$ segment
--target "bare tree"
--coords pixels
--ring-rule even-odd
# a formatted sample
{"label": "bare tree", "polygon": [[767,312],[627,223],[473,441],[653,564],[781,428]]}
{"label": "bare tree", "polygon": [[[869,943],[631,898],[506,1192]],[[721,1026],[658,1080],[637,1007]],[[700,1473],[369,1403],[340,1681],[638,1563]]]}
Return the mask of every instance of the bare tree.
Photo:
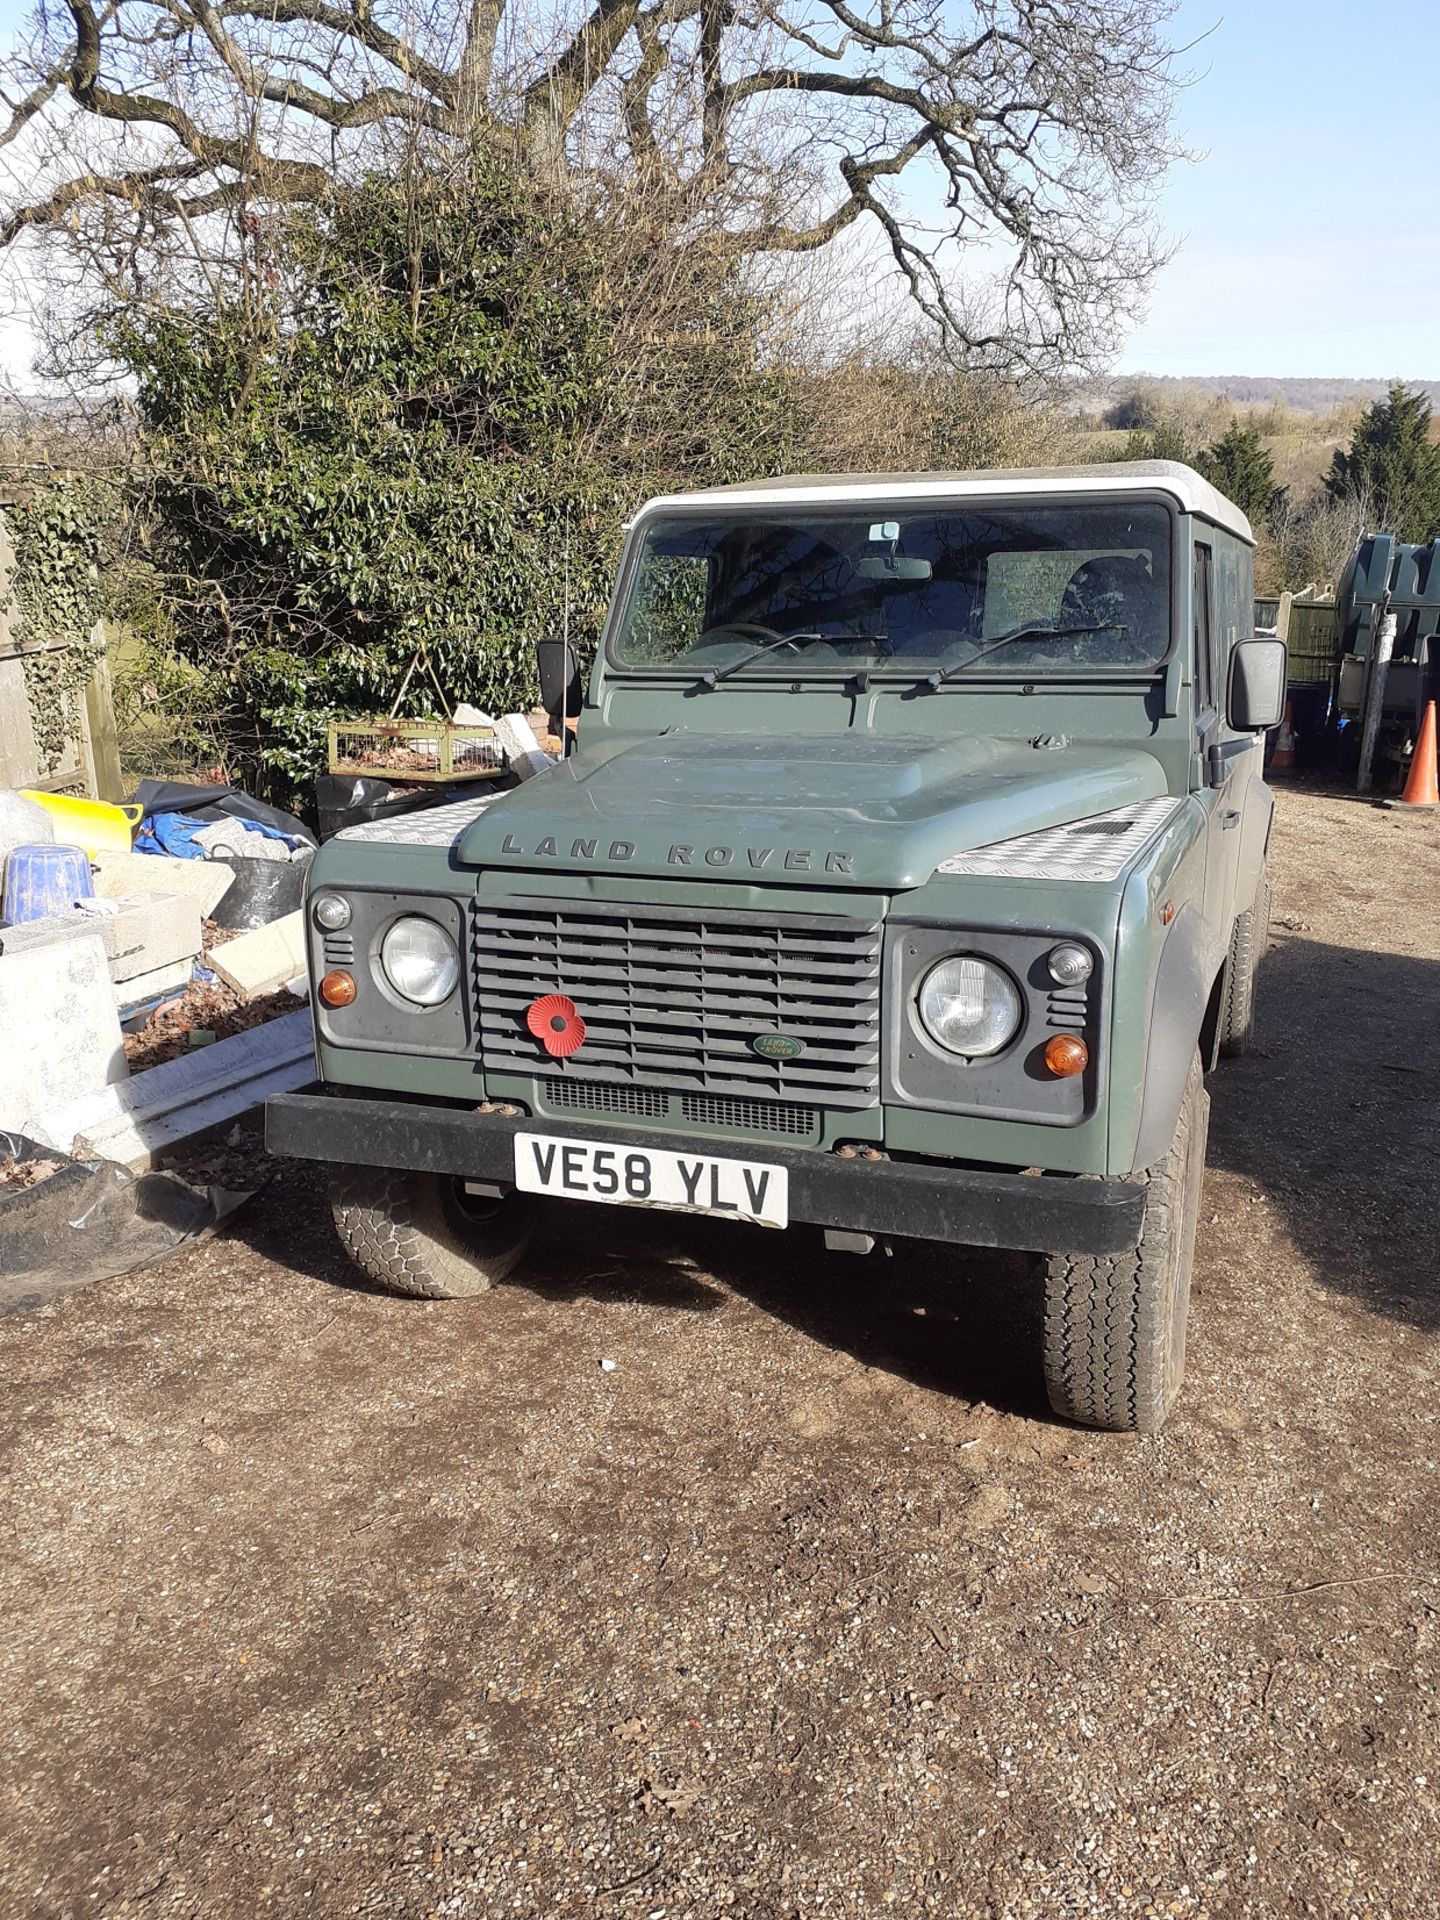
{"label": "bare tree", "polygon": [[579,16],[563,0],[200,0],[43,0],[29,48],[6,69],[8,191],[0,195],[0,245],[37,233],[83,249],[112,276],[137,275],[179,242],[220,261],[243,249],[245,226],[279,204],[321,202],[343,181],[402,151],[445,165],[503,140],[537,184],[609,206],[641,180],[648,208],[664,197],[670,233],[697,235],[742,257],[810,255],[865,233],[948,349],[977,366],[1041,369],[1095,361],[1135,305],[1161,258],[1149,213],[1153,189],[1173,156],[1169,116],[1178,79],[1167,31],[1174,0],[583,0]]}

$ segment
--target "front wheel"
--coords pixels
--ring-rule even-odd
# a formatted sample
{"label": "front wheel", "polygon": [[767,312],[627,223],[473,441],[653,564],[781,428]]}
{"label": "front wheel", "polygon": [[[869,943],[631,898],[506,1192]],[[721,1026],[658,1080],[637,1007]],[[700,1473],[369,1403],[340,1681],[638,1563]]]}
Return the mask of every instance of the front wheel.
{"label": "front wheel", "polygon": [[470,1297],[484,1291],[510,1273],[524,1256],[535,1223],[536,1203],[531,1196],[512,1193],[496,1199],[467,1194],[463,1182],[446,1175],[335,1165],[330,1174],[330,1199],[337,1232],[346,1252],[370,1279],[387,1291],[411,1297],[436,1299]]}
{"label": "front wheel", "polygon": [[1046,1258],[1043,1358],[1049,1400],[1056,1413],[1091,1427],[1113,1431],[1158,1432],[1173,1406],[1183,1379],[1190,1284],[1208,1124],[1209,1100],[1198,1055],[1188,1078],[1172,1145],[1164,1158],[1146,1171],[1147,1203],[1141,1241],[1135,1249],[1108,1258],[1056,1252]]}
{"label": "front wheel", "polygon": [[1221,1058],[1239,1058],[1249,1050],[1253,1036],[1257,969],[1267,947],[1271,897],[1268,877],[1262,874],[1254,903],[1235,922],[1225,975],[1218,1048]]}

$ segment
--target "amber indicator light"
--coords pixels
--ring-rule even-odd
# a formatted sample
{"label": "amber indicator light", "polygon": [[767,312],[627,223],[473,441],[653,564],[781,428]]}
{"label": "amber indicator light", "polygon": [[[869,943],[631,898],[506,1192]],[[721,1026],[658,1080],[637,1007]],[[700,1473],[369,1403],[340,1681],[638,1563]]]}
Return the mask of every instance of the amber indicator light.
{"label": "amber indicator light", "polygon": [[1044,1051],[1045,1065],[1050,1072],[1058,1077],[1070,1077],[1082,1073],[1089,1062],[1088,1048],[1084,1040],[1072,1035],[1061,1034],[1052,1036],[1047,1042]]}
{"label": "amber indicator light", "polygon": [[342,1007],[350,1004],[355,1000],[357,991],[356,984],[352,976],[345,971],[332,971],[323,977],[319,985],[319,997],[327,1006]]}

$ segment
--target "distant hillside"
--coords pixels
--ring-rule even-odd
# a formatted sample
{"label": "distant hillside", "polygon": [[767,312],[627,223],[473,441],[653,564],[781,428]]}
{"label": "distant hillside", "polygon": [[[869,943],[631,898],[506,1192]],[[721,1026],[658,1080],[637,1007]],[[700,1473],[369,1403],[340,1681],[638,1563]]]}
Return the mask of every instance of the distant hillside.
{"label": "distant hillside", "polygon": [[[1366,405],[1384,395],[1392,381],[1385,379],[1270,377],[1237,375],[1165,376],[1136,373],[1110,376],[1086,386],[1081,404],[1100,407],[1139,387],[1181,400],[1185,396],[1207,402],[1222,401],[1238,407],[1280,406],[1322,418],[1346,407]],[[1405,380],[1410,388],[1423,390],[1440,411],[1440,380]]]}

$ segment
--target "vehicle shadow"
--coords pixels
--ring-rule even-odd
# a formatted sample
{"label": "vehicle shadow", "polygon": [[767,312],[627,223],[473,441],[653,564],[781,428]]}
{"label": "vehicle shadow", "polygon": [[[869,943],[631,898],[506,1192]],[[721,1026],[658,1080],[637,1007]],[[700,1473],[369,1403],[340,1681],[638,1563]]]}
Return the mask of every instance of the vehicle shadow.
{"label": "vehicle shadow", "polygon": [[792,1228],[784,1237],[751,1230],[710,1227],[704,1256],[708,1271],[754,1305],[821,1344],[923,1388],[1027,1417],[1049,1417],[1039,1366],[1041,1306],[1039,1264],[1027,1254],[896,1239],[864,1256],[827,1251],[819,1229]]}
{"label": "vehicle shadow", "polygon": [[783,1233],[696,1217],[559,1203],[525,1266],[510,1282],[548,1299],[586,1297],[649,1301],[708,1313],[735,1295],[815,1342],[923,1387],[1029,1415],[1044,1411],[1038,1366],[1040,1304],[1037,1265],[1026,1255],[897,1240],[864,1256],[828,1251],[820,1229],[800,1224]]}
{"label": "vehicle shadow", "polygon": [[1277,928],[1257,979],[1257,1035],[1252,1053],[1223,1065],[1213,1078],[1208,1163],[1254,1179],[1280,1213],[1297,1250],[1324,1286],[1415,1327],[1440,1330],[1440,961],[1326,944]]}
{"label": "vehicle shadow", "polygon": [[[546,1207],[531,1252],[521,1269],[508,1283],[557,1303],[587,1297],[631,1302],[656,1309],[709,1313],[724,1305],[724,1292],[701,1278],[670,1223],[661,1216],[557,1202]],[[324,1164],[283,1160],[264,1192],[264,1204],[243,1207],[226,1226],[226,1233],[270,1261],[341,1291],[393,1298],[350,1261],[335,1233],[326,1193]]]}
{"label": "vehicle shadow", "polygon": [[[549,1206],[525,1263],[504,1285],[558,1305],[586,1298],[673,1312],[713,1315],[735,1295],[814,1341],[923,1387],[1029,1416],[1045,1412],[1038,1366],[1039,1289],[1035,1263],[1024,1255],[902,1241],[864,1256],[826,1251],[820,1230],[800,1225],[781,1233],[687,1216],[557,1202]],[[347,1259],[332,1228],[321,1167],[289,1161],[267,1188],[264,1205],[243,1208],[226,1231],[265,1258],[334,1289],[389,1298]]]}

